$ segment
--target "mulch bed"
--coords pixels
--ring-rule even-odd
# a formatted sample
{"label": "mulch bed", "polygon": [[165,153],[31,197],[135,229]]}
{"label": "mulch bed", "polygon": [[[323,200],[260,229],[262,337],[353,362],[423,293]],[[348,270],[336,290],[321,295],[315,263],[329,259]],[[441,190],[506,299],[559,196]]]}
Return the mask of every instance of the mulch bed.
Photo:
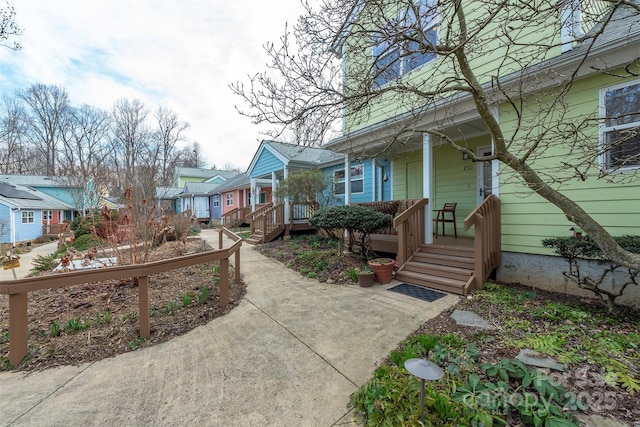
{"label": "mulch bed", "polygon": [[[74,365],[98,360],[170,340],[229,312],[240,302],[246,291],[246,284],[234,285],[234,270],[230,268],[230,302],[225,308],[218,305],[218,261],[171,271],[149,277],[151,339],[142,340],[139,336],[138,307],[138,290],[134,280],[120,281],[108,281],[28,293],[29,348],[27,356],[19,366],[11,367],[8,363],[9,344],[8,339],[8,296],[0,294],[0,370],[15,369],[25,371],[41,370],[61,365]],[[185,242],[167,242],[150,254],[153,260],[164,259],[172,256],[203,252],[212,248],[199,240],[189,239]],[[54,323],[60,325],[60,332],[56,336]],[[198,301],[208,295],[205,301]]]}

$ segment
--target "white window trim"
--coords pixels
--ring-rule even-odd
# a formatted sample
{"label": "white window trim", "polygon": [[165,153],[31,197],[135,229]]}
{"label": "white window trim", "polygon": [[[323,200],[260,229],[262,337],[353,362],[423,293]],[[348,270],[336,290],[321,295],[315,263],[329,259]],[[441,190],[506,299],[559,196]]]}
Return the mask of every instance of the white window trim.
{"label": "white window trim", "polygon": [[599,90],[599,117],[600,115],[598,138],[598,146],[600,150],[599,161],[600,169],[606,172],[616,172],[635,171],[640,169],[640,164],[636,165],[620,167],[610,167],[610,163],[608,157],[608,151],[606,145],[605,134],[610,131],[621,130],[637,127],[640,127],[640,120],[630,123],[614,126],[605,126],[607,114],[605,102],[605,96],[608,91],[636,85],[640,86],[640,79],[606,87]]}
{"label": "white window trim", "polygon": [[577,39],[583,36],[582,26],[583,20],[582,15],[581,0],[564,0],[562,3],[560,16],[561,22],[560,32],[561,42],[561,52],[566,52],[571,50],[574,46]]}
{"label": "white window trim", "polygon": [[233,204],[234,200],[233,193],[227,193],[225,197],[226,201],[226,206],[233,206],[234,202]]}
{"label": "white window trim", "polygon": [[[350,174],[352,173],[351,171],[356,168],[362,168],[362,173],[359,177],[351,178],[351,188],[353,188],[353,181],[362,181],[362,191],[358,192],[351,192],[351,194],[365,194],[364,175],[365,175],[364,170],[364,165],[360,164],[361,165],[354,165],[350,167]],[[333,171],[334,191],[334,195],[339,196],[344,196],[346,192],[338,193],[335,192],[335,184],[341,183],[345,183],[345,178],[338,179],[335,175],[340,172],[344,172],[344,169],[337,169]]]}
{"label": "white window trim", "polygon": [[35,223],[35,212],[33,211],[21,211],[21,223],[24,224],[31,224]]}

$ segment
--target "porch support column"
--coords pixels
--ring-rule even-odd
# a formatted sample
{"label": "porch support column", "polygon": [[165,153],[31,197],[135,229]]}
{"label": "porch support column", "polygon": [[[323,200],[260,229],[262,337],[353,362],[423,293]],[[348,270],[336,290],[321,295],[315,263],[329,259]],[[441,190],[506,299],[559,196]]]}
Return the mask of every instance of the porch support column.
{"label": "porch support column", "polygon": [[257,184],[256,179],[252,178],[250,181],[251,202],[251,210],[253,213],[256,209],[256,201],[259,195],[255,194],[257,193]]}
{"label": "porch support column", "polygon": [[272,170],[271,174],[271,178],[272,198],[272,203],[276,203],[277,202],[276,198],[277,180],[276,172]]}
{"label": "porch support column", "polygon": [[351,205],[351,187],[350,164],[350,157],[348,153],[345,157],[345,176],[344,189],[345,205]]}
{"label": "porch support column", "polygon": [[429,134],[425,133],[423,135],[423,198],[427,198],[429,202],[425,207],[425,240],[424,244],[433,244],[433,212],[432,208],[433,204],[433,166],[432,149],[433,143],[432,138]]}
{"label": "porch support column", "polygon": [[[284,200],[284,218],[285,224],[291,223],[290,222],[290,202],[289,197],[285,197]],[[284,171],[284,179],[286,180],[288,177],[288,167],[285,166]]]}

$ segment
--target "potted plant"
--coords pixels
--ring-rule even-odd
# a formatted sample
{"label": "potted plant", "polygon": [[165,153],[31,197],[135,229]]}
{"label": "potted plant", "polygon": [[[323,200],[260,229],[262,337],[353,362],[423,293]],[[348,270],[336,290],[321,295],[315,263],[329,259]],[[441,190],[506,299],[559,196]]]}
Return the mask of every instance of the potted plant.
{"label": "potted plant", "polygon": [[359,286],[364,287],[370,287],[373,285],[374,277],[374,272],[367,266],[364,267],[364,268],[356,272]]}
{"label": "potted plant", "polygon": [[376,258],[368,261],[369,267],[374,271],[375,275],[375,279],[378,283],[382,284],[386,284],[390,283],[392,279],[392,275],[395,265],[395,260],[391,258]]}

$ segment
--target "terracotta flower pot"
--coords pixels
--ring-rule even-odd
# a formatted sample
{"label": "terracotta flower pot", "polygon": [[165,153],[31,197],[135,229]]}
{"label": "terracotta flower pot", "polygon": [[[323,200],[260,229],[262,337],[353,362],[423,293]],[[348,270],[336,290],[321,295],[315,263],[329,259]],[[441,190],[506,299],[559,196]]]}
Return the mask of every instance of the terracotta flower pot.
{"label": "terracotta flower pot", "polygon": [[372,271],[365,271],[357,273],[358,281],[359,286],[364,287],[370,287],[373,285],[374,277],[374,272]]}
{"label": "terracotta flower pot", "polygon": [[390,258],[377,258],[369,261],[368,260],[368,264],[375,274],[375,279],[378,283],[382,284],[386,284],[390,283],[392,279],[392,275],[395,265],[395,260]]}

